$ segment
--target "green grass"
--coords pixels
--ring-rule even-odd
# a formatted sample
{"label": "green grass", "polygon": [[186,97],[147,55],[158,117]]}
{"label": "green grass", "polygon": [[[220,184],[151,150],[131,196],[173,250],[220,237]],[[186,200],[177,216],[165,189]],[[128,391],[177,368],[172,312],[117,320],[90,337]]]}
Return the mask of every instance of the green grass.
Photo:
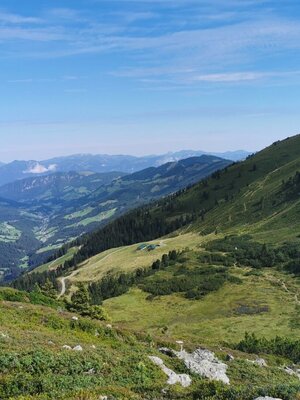
{"label": "green grass", "polygon": [[[161,357],[167,366],[179,373],[188,372],[180,360],[162,355],[157,349],[160,345],[175,346],[174,341],[157,342],[155,337],[143,334],[135,334],[116,327],[114,321],[111,329],[104,323],[80,317],[78,321],[72,321],[73,314],[56,310],[61,305],[40,295],[30,295],[9,289],[0,289],[0,364],[1,368],[0,383],[0,399],[5,400],[57,400],[99,400],[100,396],[109,395],[116,399],[134,400],[161,398],[162,389],[166,388],[166,375],[148,359],[149,354]],[[229,364],[228,372],[231,382],[230,389],[224,385],[209,381],[192,374],[192,385],[188,388],[182,388],[178,385],[168,388],[168,398],[180,400],[198,398],[210,400],[248,400],[251,390],[251,399],[263,392],[280,396],[288,388],[294,387],[294,391],[282,398],[286,400],[292,400],[297,386],[300,388],[299,380],[283,372],[279,367],[286,365],[291,361],[269,355],[264,355],[269,366],[265,368],[257,367],[245,360],[255,358],[255,356],[230,349],[223,346],[222,350],[214,348],[219,358],[224,359],[229,351],[236,359]],[[73,347],[81,344],[83,352],[76,352],[62,349],[65,344]],[[203,344],[199,336],[197,342],[186,344],[191,350]],[[228,398],[228,389],[231,394]]]}
{"label": "green grass", "polygon": [[141,251],[137,250],[139,244],[112,249],[106,251],[90,259],[79,266],[75,275],[70,280],[71,285],[75,285],[79,282],[88,282],[100,280],[102,278],[107,274],[125,272],[132,272],[142,267],[149,267],[153,262],[162,257],[162,255],[174,249],[181,250],[185,249],[187,247],[194,248],[200,245],[203,241],[202,237],[193,233],[180,236],[176,236],[172,238],[166,238],[160,241],[147,242],[150,244],[156,244],[160,242],[161,246],[152,251],[145,250]]}
{"label": "green grass", "polygon": [[87,207],[87,208],[80,211],[75,212],[71,214],[65,216],[64,219],[70,220],[80,218],[85,216],[92,212],[95,209],[92,207]]}
{"label": "green grass", "polygon": [[72,258],[74,254],[78,251],[78,248],[76,247],[71,247],[65,255],[55,260],[42,265],[35,269],[34,270],[33,272],[43,272],[49,270],[55,269],[66,261]]}
{"label": "green grass", "polygon": [[24,256],[20,261],[21,261],[21,264],[19,266],[20,268],[27,269],[29,265],[28,264],[29,258],[28,256]]}
{"label": "green grass", "polygon": [[95,216],[83,219],[82,220],[78,222],[68,226],[67,228],[70,228],[78,226],[88,226],[89,224],[97,222],[101,222],[112,217],[115,213],[118,210],[115,208],[110,210],[102,212],[99,214]]}
{"label": "green grass", "polygon": [[61,246],[61,244],[55,244],[51,245],[48,246],[44,247],[43,247],[37,250],[36,254],[39,254],[47,252],[53,250],[59,249]]}
{"label": "green grass", "polygon": [[21,236],[21,231],[16,228],[12,225],[6,222],[2,222],[4,223],[0,223],[0,241],[8,243],[13,243],[17,241]]}
{"label": "green grass", "polygon": [[[148,294],[136,288],[131,289],[129,293],[105,301],[104,306],[115,321],[121,326],[135,330],[146,331],[165,338],[177,338],[214,345],[220,344],[224,341],[236,341],[241,339],[246,331],[254,332],[271,338],[277,335],[281,335],[296,338],[300,336],[300,325],[295,327],[293,323],[298,308],[295,299],[295,294],[300,292],[300,284],[289,276],[270,269],[265,270],[258,276],[246,276],[247,269],[234,269],[232,272],[243,280],[241,285],[227,283],[216,292],[209,294],[200,300],[188,300],[179,294],[157,297],[151,300],[147,300]],[[278,281],[284,279],[291,291],[287,292]],[[253,314],[247,314],[249,310],[253,310]]]}
{"label": "green grass", "polygon": [[44,243],[45,242],[47,241],[57,233],[59,231],[55,228],[54,227],[43,230],[42,230],[39,228],[34,229],[34,232],[36,239]]}

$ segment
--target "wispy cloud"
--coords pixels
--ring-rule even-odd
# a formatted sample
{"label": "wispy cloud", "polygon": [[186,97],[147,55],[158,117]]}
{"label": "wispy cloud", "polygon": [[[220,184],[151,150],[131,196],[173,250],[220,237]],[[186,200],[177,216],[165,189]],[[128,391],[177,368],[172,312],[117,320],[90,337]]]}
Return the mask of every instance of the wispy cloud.
{"label": "wispy cloud", "polygon": [[[204,1],[182,0],[138,0],[110,0],[124,5],[135,4],[130,9],[122,7],[114,12],[110,10],[103,16],[96,17],[87,11],[70,8],[56,8],[45,11],[43,17],[46,22],[41,26],[35,26],[42,19],[38,16],[30,17],[0,12],[0,48],[5,42],[10,41],[9,53],[5,47],[1,55],[41,58],[84,57],[85,55],[110,54],[124,55],[119,70],[110,71],[110,74],[122,78],[135,79],[145,84],[154,78],[161,84],[222,83],[256,81],[262,79],[279,79],[281,75],[271,70],[263,71],[255,65],[265,58],[279,58],[291,51],[300,50],[300,21],[276,15],[270,7],[266,7],[263,14],[255,15],[253,7],[257,7],[271,2],[255,0],[244,1],[230,0],[226,2],[219,0]],[[175,5],[183,9],[182,13],[170,13],[168,19],[161,17],[160,12],[166,12],[166,8],[171,10]],[[153,11],[151,7],[141,8],[138,4],[154,3],[160,6]],[[18,46],[25,41],[29,43],[26,47]],[[189,18],[190,24],[185,24],[185,18]],[[46,49],[42,43],[50,42]],[[142,22],[151,20],[151,25]]]}
{"label": "wispy cloud", "polygon": [[13,24],[39,24],[43,21],[42,20],[41,18],[34,17],[30,17],[24,16],[17,14],[2,12],[0,10],[0,23]]}

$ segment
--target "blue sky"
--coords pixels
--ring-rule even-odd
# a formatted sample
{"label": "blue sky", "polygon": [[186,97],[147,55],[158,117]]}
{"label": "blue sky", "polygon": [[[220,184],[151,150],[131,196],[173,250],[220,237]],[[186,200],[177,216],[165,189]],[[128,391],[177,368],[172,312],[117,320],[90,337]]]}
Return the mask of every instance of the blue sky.
{"label": "blue sky", "polygon": [[196,149],[219,151],[243,148],[253,151],[261,148],[275,140],[300,132],[300,1],[228,0],[34,0],[0,0],[0,160],[7,161],[14,159],[44,159],[52,156],[76,153],[123,153],[140,155],[183,149]]}

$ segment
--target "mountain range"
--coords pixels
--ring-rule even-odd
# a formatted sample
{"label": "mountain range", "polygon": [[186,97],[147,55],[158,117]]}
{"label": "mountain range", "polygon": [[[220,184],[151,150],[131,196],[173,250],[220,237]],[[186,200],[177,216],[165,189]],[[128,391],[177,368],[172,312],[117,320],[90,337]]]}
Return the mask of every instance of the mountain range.
{"label": "mountain range", "polygon": [[[299,368],[300,360],[299,280],[300,272],[300,135],[275,143],[244,161],[233,163],[218,159],[213,163],[224,163],[223,167],[214,170],[193,184],[195,164],[199,170],[199,160],[191,159],[165,165],[159,169],[162,180],[171,177],[178,184],[180,175],[188,170],[192,178],[189,185],[118,216],[100,228],[62,246],[48,262],[15,279],[10,289],[0,289],[1,331],[1,343],[9,343],[2,358],[5,369],[5,382],[0,393],[5,400],[17,395],[37,399],[42,395],[48,400],[54,397],[69,400],[76,398],[156,399],[251,400],[265,399],[296,400],[300,392]],[[152,169],[121,177],[108,184],[112,191],[115,182],[120,182],[121,188],[142,181],[146,186],[156,179],[158,170]],[[89,199],[106,196],[106,190],[98,189],[85,197]],[[14,205],[14,200],[9,200],[7,205]]]}
{"label": "mountain range", "polygon": [[47,175],[37,176],[13,182],[0,187],[0,250],[0,261],[2,276],[6,279],[10,279],[26,269],[31,268],[46,260],[57,249],[65,243],[106,224],[131,209],[180,190],[196,182],[217,170],[229,165],[231,161],[212,156],[203,155],[175,162],[171,162],[157,167],[150,167],[132,174],[125,174],[121,172],[94,173],[90,172],[63,172]]}
{"label": "mountain range", "polygon": [[233,161],[237,161],[246,158],[250,153],[242,150],[220,153],[207,153],[202,151],[184,150],[186,151],[172,152],[161,155],[154,155],[139,157],[124,155],[101,155],[81,154],[62,157],[58,157],[42,161],[16,161],[6,164],[0,165],[0,186],[12,182],[19,179],[50,174],[56,172],[82,172],[86,171],[100,173],[113,172],[117,171],[125,173],[132,173],[150,167],[157,167],[168,162],[173,162],[192,157],[198,157],[202,155],[212,155]]}

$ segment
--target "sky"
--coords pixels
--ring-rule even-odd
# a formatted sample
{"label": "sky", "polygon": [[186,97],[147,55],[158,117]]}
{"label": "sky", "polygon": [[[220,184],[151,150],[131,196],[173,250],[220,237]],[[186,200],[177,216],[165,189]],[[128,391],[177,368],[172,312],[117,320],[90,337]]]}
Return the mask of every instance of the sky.
{"label": "sky", "polygon": [[218,151],[242,149],[255,151],[279,139],[300,133],[300,4],[298,0],[272,1],[254,0],[0,0],[0,160],[7,162],[14,159],[44,159],[56,156],[78,153],[97,153],[142,155],[187,149]]}

